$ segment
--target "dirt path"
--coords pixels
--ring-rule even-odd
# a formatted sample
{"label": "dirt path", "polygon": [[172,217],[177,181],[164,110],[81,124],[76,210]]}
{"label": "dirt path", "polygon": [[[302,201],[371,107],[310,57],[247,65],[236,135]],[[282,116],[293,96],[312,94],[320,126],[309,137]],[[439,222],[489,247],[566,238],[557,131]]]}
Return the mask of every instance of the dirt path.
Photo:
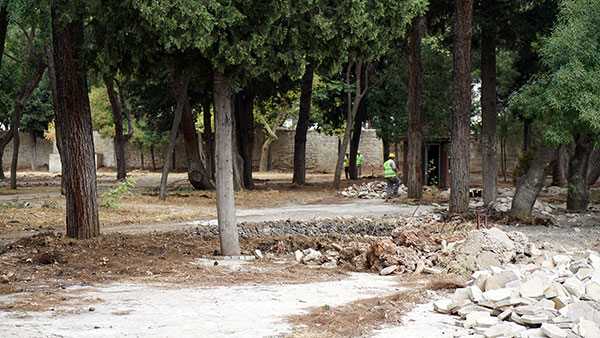
{"label": "dirt path", "polygon": [[[284,321],[286,316],[303,313],[312,307],[337,306],[360,299],[385,296],[405,290],[399,277],[386,277],[364,273],[353,273],[348,277],[337,281],[290,285],[265,285],[259,284],[228,287],[206,287],[196,288],[146,283],[118,283],[103,287],[87,287],[64,290],[73,298],[50,311],[34,313],[0,312],[0,331],[3,337],[106,337],[129,336],[194,337],[273,337],[288,332],[292,327]],[[17,295],[0,297],[0,301],[8,301]]]}

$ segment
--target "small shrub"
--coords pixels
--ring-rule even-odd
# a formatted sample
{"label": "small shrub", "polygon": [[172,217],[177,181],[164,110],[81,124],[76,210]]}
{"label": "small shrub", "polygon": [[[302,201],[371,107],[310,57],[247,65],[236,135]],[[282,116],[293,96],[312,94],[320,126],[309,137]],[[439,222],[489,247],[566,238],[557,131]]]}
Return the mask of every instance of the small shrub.
{"label": "small shrub", "polygon": [[135,186],[136,181],[135,178],[127,178],[126,180],[118,183],[116,187],[112,189],[105,193],[101,194],[102,199],[100,205],[107,208],[118,209],[119,207],[119,201],[125,194],[129,193],[131,189]]}

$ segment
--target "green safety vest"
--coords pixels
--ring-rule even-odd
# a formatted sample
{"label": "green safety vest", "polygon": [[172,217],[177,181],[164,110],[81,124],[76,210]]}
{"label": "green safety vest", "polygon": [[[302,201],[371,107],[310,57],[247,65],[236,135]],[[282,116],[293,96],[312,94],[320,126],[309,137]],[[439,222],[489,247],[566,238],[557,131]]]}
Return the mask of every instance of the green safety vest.
{"label": "green safety vest", "polygon": [[385,178],[392,177],[396,176],[391,164],[393,161],[394,160],[390,159],[384,163],[384,176]]}
{"label": "green safety vest", "polygon": [[358,156],[357,154],[356,164],[358,165],[362,165],[363,160],[363,156],[359,154]]}
{"label": "green safety vest", "polygon": [[347,156],[345,156],[344,161],[344,167],[349,167],[349,160]]}

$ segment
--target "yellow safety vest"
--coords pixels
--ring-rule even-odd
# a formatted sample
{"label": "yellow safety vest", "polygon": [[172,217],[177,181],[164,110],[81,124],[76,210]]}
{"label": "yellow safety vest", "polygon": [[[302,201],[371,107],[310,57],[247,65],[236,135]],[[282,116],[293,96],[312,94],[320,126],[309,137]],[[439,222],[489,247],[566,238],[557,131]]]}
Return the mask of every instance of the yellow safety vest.
{"label": "yellow safety vest", "polygon": [[384,163],[384,176],[385,178],[392,177],[396,176],[391,164],[393,161],[394,160],[390,159]]}
{"label": "yellow safety vest", "polygon": [[347,156],[345,156],[344,161],[344,167],[349,167],[349,160]]}
{"label": "yellow safety vest", "polygon": [[362,165],[363,160],[363,156],[360,154],[358,155],[357,156],[356,164],[358,165]]}

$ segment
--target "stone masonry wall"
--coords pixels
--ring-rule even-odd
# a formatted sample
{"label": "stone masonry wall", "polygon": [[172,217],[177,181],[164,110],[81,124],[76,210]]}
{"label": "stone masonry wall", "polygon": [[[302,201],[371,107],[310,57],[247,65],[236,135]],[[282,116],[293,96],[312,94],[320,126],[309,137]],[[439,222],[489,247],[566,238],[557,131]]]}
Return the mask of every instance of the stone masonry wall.
{"label": "stone masonry wall", "polygon": [[[20,137],[19,155],[18,168],[31,168],[32,152],[31,136],[27,133],[19,133]],[[44,166],[48,167],[48,155],[53,151],[53,145],[51,141],[44,139],[38,138],[36,142],[36,149],[37,163],[38,167]],[[2,160],[3,168],[5,171],[10,169],[13,153],[13,141],[11,140],[6,147],[2,156]],[[4,135],[5,131],[1,131],[0,135]]]}

